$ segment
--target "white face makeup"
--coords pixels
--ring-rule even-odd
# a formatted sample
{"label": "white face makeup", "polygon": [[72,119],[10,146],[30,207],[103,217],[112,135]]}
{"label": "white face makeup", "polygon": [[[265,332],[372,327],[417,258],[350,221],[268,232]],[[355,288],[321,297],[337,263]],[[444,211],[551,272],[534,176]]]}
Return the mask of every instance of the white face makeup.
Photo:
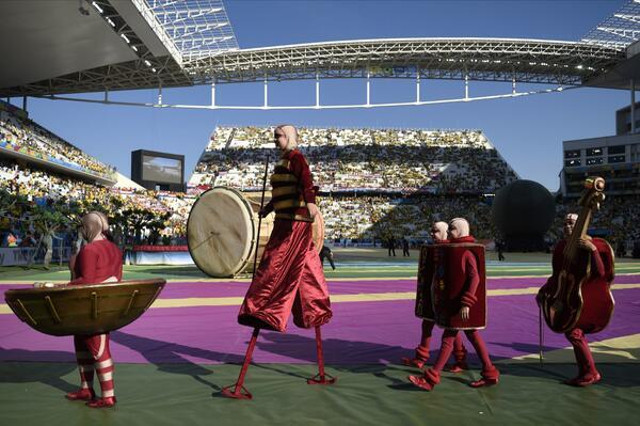
{"label": "white face makeup", "polygon": [[283,151],[285,150],[288,144],[288,141],[286,136],[283,130],[279,128],[274,131],[274,141],[277,148]]}
{"label": "white face makeup", "polygon": [[444,228],[439,228],[434,225],[436,224],[433,224],[430,233],[432,238],[436,241],[442,241],[446,240],[447,236],[447,230]]}
{"label": "white face makeup", "polygon": [[449,234],[451,238],[459,238],[461,233],[460,234],[460,230],[453,224],[452,223],[449,227]]}

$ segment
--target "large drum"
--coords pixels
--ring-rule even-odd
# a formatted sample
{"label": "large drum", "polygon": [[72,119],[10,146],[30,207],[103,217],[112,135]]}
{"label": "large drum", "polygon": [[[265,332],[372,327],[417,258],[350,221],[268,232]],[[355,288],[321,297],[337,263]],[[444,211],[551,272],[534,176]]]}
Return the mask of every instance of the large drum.
{"label": "large drum", "polygon": [[50,288],[46,287],[8,290],[5,293],[5,300],[18,318],[36,330],[46,334],[57,336],[102,334],[124,327],[138,318],[150,307],[166,283],[165,279],[154,279],[150,280],[136,280],[113,283],[82,285],[63,285]]}
{"label": "large drum", "polygon": [[[261,193],[242,193],[229,187],[215,187],[202,194],[194,204],[190,213],[187,225],[188,246],[191,256],[198,268],[208,275],[216,278],[233,277],[245,271],[252,272],[255,251],[257,246],[259,261],[273,229],[274,213],[262,219],[260,226],[260,239],[257,243],[259,216]],[[322,246],[324,237],[324,222],[319,214],[313,225],[313,239],[319,251]],[[270,197],[265,195],[265,204]]]}

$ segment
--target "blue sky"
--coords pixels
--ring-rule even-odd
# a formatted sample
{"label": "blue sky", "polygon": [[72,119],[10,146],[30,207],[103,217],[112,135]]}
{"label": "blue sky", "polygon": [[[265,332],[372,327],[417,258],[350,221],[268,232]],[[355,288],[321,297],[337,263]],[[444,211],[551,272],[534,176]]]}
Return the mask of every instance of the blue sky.
{"label": "blue sky", "polygon": [[[558,174],[561,168],[561,145],[563,140],[611,135],[615,133],[615,110],[630,103],[630,92],[598,89],[578,89],[564,92],[511,99],[440,105],[359,110],[289,111],[210,111],[159,109],[98,105],[73,102],[30,99],[28,108],[31,118],[103,161],[113,165],[126,175],[130,176],[130,151],[138,149],[148,149],[186,155],[185,178],[189,176],[215,125],[268,125],[290,122],[300,126],[482,129],[493,143],[521,177],[538,181],[554,192],[559,187]],[[336,40],[411,37],[486,37],[531,38],[576,41],[626,2],[617,0],[547,1],[349,1],[279,1],[227,0],[225,4],[241,48]],[[364,102],[364,80],[331,81],[323,85],[323,103]],[[314,90],[312,82],[277,83],[270,88],[273,102],[282,104],[313,103]],[[224,104],[260,104],[262,99],[262,88],[260,84],[218,85],[217,100]],[[373,101],[378,102],[401,98],[411,99],[416,91],[412,82],[373,81]],[[168,103],[209,103],[209,87],[203,87],[163,90],[163,100]],[[423,98],[463,97],[462,82],[423,81]],[[471,83],[470,95],[508,93],[511,88],[509,83]],[[156,91],[110,93],[110,99],[145,102],[155,101]],[[521,90],[539,87],[522,85]]]}

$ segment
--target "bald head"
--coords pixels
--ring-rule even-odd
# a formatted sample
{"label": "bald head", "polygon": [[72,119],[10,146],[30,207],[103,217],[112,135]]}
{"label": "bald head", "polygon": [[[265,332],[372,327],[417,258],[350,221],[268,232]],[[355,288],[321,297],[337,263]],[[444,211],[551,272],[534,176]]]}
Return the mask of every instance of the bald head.
{"label": "bald head", "polygon": [[469,224],[467,220],[463,218],[453,218],[449,223],[449,232],[452,238],[459,238],[466,237],[470,235],[470,229]]}
{"label": "bald head", "polygon": [[430,233],[435,242],[441,242],[447,240],[448,226],[447,222],[438,221],[440,222],[435,222],[432,226]]}
{"label": "bald head", "polygon": [[298,133],[296,128],[293,125],[286,124],[277,126],[274,130],[274,136],[275,142],[277,147],[283,151],[290,151],[297,148],[298,142]]}

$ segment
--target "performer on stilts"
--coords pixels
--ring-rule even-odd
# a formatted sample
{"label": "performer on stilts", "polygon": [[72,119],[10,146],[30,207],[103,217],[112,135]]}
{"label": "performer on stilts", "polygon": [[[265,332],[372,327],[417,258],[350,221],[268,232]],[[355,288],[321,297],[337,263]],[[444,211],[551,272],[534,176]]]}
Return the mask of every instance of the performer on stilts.
{"label": "performer on stilts", "polygon": [[[429,358],[429,354],[430,342],[435,322],[433,315],[426,314],[425,310],[417,308],[423,303],[431,303],[431,287],[433,280],[426,282],[422,282],[419,272],[419,282],[418,297],[424,300],[419,300],[416,309],[416,315],[422,318],[422,332],[419,346],[415,350],[415,354],[414,358],[403,358],[402,361],[404,365],[417,367],[421,369]],[[454,364],[445,368],[450,372],[457,373],[467,369],[466,356],[467,352],[463,345],[461,335],[457,333],[454,343],[454,348],[453,352],[455,360]],[[448,223],[440,221],[433,224],[430,231],[433,240],[433,244],[445,244],[449,242],[448,237]],[[421,267],[424,259],[421,258]],[[428,310],[431,310],[429,305]]]}
{"label": "performer on stilts", "polygon": [[[86,405],[92,408],[106,408],[113,407],[116,403],[113,378],[114,364],[111,356],[109,344],[109,333],[94,335],[74,335],[74,344],[81,382],[81,388],[77,391],[66,394],[66,399],[87,401]],[[104,233],[108,228],[106,216],[97,212],[90,212],[82,218],[82,234],[87,244],[82,247],[77,256],[73,273],[74,278],[68,285],[95,284],[105,282],[117,282],[122,280],[122,254],[116,245],[106,239]],[[94,370],[98,377],[102,394],[102,398],[96,398],[93,386]]]}
{"label": "performer on stilts", "polygon": [[409,376],[408,378],[415,386],[430,392],[440,381],[441,373],[453,350],[454,342],[459,330],[463,330],[474,348],[482,363],[481,379],[471,382],[470,386],[475,388],[498,384],[499,371],[491,362],[487,348],[477,329],[486,327],[486,296],[484,246],[475,243],[475,239],[469,234],[469,225],[466,219],[456,218],[449,222],[450,244],[435,246],[431,251],[432,261],[437,265],[433,270],[433,308],[437,325],[445,329],[443,334],[442,343],[438,358],[433,367],[426,370],[423,376]]}
{"label": "performer on stilts", "polygon": [[[588,265],[586,277],[571,281],[580,281],[581,288],[580,293],[583,304],[580,315],[575,319],[576,325],[570,327],[564,331],[565,337],[572,344],[578,368],[578,375],[571,379],[565,380],[564,383],[573,386],[584,387],[597,383],[601,380],[601,375],[597,369],[587,341],[586,334],[602,330],[609,322],[613,309],[613,299],[609,290],[613,277],[614,257],[612,249],[604,239],[583,236],[578,239],[578,249],[576,253],[576,264]],[[546,287],[556,285],[560,279],[560,275],[564,276],[565,285],[571,285],[566,278],[567,274],[565,263],[565,249],[568,244],[578,220],[578,214],[572,213],[566,215],[563,227],[564,239],[558,243],[554,249],[552,260],[552,275],[541,289],[537,297],[538,304],[543,304],[547,291]],[[597,305],[587,307],[587,303]]]}
{"label": "performer on stilts", "polygon": [[328,323],[332,316],[328,290],[318,252],[312,240],[312,223],[319,212],[315,203],[317,188],[313,184],[309,167],[303,155],[297,148],[298,134],[294,126],[282,125],[275,128],[274,135],[276,147],[281,151],[281,159],[275,166],[271,179],[272,199],[260,212],[262,218],[275,210],[274,227],[264,251],[261,261],[246,295],[238,316],[238,323],[254,328],[238,381],[233,385],[223,389],[223,394],[228,397],[249,399],[253,396],[243,387],[244,379],[261,328],[285,333],[289,316],[293,312],[295,326],[303,328],[315,328],[319,373],[313,378],[306,380],[310,384],[331,384],[336,380],[325,373],[320,327]]}

